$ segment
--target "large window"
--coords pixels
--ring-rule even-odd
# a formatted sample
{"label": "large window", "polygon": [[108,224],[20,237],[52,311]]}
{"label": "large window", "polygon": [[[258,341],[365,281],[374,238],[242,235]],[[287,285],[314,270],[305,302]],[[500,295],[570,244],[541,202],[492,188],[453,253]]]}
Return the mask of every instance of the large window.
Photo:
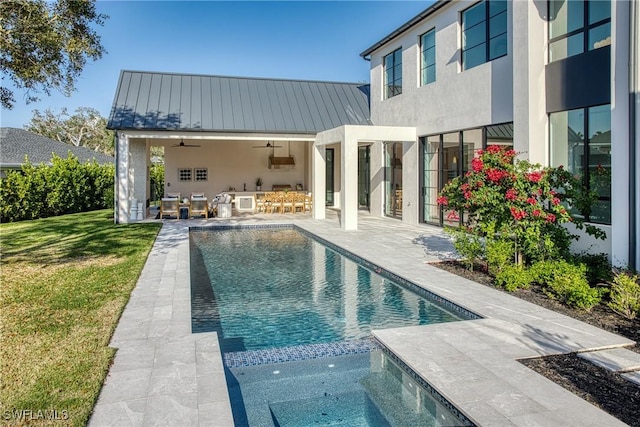
{"label": "large window", "polygon": [[472,168],[472,161],[477,151],[490,145],[500,145],[509,148],[513,148],[513,122],[494,125],[420,138],[422,146],[421,159],[422,168],[421,187],[422,221],[442,226],[447,225],[455,226],[463,223],[466,219],[465,213],[449,210],[437,204],[438,194],[446,184],[456,177],[463,175]]}
{"label": "large window", "polygon": [[588,211],[571,210],[573,215],[584,218],[588,222],[611,224],[611,120],[610,105],[599,106],[552,113],[550,119],[551,165],[557,167],[561,165],[575,175],[579,176],[585,186],[598,194],[599,198],[597,203]]}
{"label": "large window", "polygon": [[466,70],[495,59],[507,54],[507,1],[501,0],[485,0],[469,8],[462,12],[462,68]]}
{"label": "large window", "polygon": [[549,62],[554,61],[606,46],[611,44],[611,5],[609,0],[586,1],[580,0],[550,0],[548,5],[550,21],[549,26]]}
{"label": "large window", "polygon": [[421,56],[421,85],[425,85],[434,82],[436,79],[435,56],[436,58],[435,33],[435,28],[420,36]]}
{"label": "large window", "polygon": [[402,93],[402,49],[400,48],[384,57],[385,90],[385,98],[390,98]]}

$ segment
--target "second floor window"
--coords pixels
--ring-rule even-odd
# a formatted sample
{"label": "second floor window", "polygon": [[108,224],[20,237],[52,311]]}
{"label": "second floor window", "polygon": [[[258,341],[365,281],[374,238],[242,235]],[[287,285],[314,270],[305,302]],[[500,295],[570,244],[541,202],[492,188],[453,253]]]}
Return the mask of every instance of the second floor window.
{"label": "second floor window", "polygon": [[425,85],[434,82],[436,79],[435,56],[436,51],[435,40],[435,28],[420,36],[421,54],[421,85]]}
{"label": "second floor window", "polygon": [[503,0],[485,0],[467,9],[462,12],[462,69],[466,70],[495,59],[507,54],[507,2]]}
{"label": "second floor window", "polygon": [[398,95],[402,93],[402,49],[400,48],[384,57],[384,69],[385,79],[384,83],[385,93],[385,99]]}
{"label": "second floor window", "polygon": [[549,0],[549,61],[551,62],[592,50],[611,45],[611,4],[609,0],[586,1],[580,0]]}

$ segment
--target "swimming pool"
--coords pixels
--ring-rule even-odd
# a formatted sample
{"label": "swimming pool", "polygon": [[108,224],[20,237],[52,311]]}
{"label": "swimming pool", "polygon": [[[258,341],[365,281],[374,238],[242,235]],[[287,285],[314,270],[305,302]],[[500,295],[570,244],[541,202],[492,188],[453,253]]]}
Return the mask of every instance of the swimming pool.
{"label": "swimming pool", "polygon": [[[320,411],[313,423],[339,425],[412,425],[388,421],[389,410],[381,412],[383,392],[372,398],[373,390],[392,390],[390,368],[393,364],[371,337],[371,330],[376,329],[456,321],[472,318],[473,314],[452,305],[446,307],[426,291],[362,260],[354,260],[327,242],[322,243],[303,232],[290,226],[273,228],[251,227],[221,229],[214,231],[192,229],[190,233],[192,298],[192,328],[194,332],[217,331],[224,355],[227,377],[236,425],[308,425],[310,414]],[[445,410],[426,411],[432,425],[461,425],[460,419],[450,424],[451,414]],[[334,360],[347,367],[338,377],[340,388],[328,387],[337,370]],[[323,409],[327,403],[326,394],[339,395],[340,405],[332,401],[331,410]],[[400,398],[408,393],[402,380],[400,391],[390,394]],[[436,404],[424,398],[427,408],[434,408]],[[296,383],[303,391],[290,394],[295,388]],[[438,424],[435,413],[447,422]],[[402,406],[400,399],[389,408]],[[317,367],[333,365],[329,371]]]}

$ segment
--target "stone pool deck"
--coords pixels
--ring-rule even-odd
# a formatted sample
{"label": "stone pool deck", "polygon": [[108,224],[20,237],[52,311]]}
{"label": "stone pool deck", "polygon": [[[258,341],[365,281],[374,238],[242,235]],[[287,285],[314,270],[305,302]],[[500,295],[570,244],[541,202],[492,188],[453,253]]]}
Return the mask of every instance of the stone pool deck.
{"label": "stone pool deck", "polygon": [[376,331],[375,336],[475,423],[484,426],[554,426],[558,425],[613,426],[625,424],[520,364],[517,359],[578,351],[591,351],[632,345],[629,340],[441,270],[427,263],[453,256],[453,246],[441,229],[424,225],[408,226],[396,220],[360,215],[358,231],[341,231],[335,211],[328,211],[326,220],[311,220],[308,215],[262,215],[209,220],[166,220],[111,341],[118,350],[90,420],[89,426],[197,426],[233,426],[233,421],[216,333],[191,334],[188,230],[189,226],[214,226],[218,224],[293,223],[325,239],[484,317],[478,320]]}

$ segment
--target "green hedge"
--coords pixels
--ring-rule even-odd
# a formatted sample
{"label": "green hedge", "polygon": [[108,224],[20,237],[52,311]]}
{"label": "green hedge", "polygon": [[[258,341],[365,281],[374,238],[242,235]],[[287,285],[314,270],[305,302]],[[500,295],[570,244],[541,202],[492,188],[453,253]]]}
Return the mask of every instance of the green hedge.
{"label": "green hedge", "polygon": [[52,166],[40,165],[33,165],[27,160],[20,171],[8,171],[6,177],[0,180],[0,221],[7,222],[33,219],[114,207],[114,165],[99,165],[95,162],[82,163],[70,153],[66,160],[55,155],[52,159]]}

